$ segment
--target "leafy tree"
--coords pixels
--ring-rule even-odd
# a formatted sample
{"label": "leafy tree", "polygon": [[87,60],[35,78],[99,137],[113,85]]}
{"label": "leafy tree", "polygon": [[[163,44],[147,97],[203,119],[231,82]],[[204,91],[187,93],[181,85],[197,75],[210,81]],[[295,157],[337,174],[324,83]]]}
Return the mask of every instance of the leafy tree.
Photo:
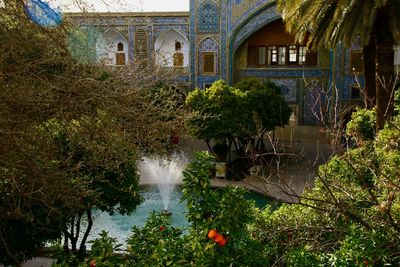
{"label": "leafy tree", "polygon": [[[315,1],[303,1],[293,0],[287,1],[279,0],[278,6],[288,29],[299,40],[307,40],[310,45],[314,47],[324,45],[334,48],[341,43],[348,47],[357,40],[365,46],[364,52],[366,72],[367,94],[368,102],[374,103],[375,89],[373,85],[375,75],[374,70],[376,61],[376,94],[377,128],[382,129],[385,121],[393,115],[394,75],[394,63],[393,50],[394,40],[399,40],[400,19],[397,12],[400,8],[400,2],[395,0],[391,1]],[[372,58],[376,52],[376,59]],[[367,105],[371,107],[376,105]]]}
{"label": "leafy tree", "polygon": [[126,256],[127,266],[189,266],[192,259],[188,249],[191,243],[190,237],[184,234],[183,229],[172,227],[167,217],[163,216],[158,213],[151,213],[144,227],[140,228],[135,226],[132,229],[132,234],[127,241],[128,249],[128,255]]}
{"label": "leafy tree", "polygon": [[347,124],[346,129],[347,134],[354,137],[358,143],[366,141],[372,141],[375,136],[375,129],[374,125],[376,118],[376,114],[374,110],[361,109],[357,109],[357,111],[353,113],[351,121]]}
{"label": "leafy tree", "polygon": [[[228,187],[224,190],[215,190],[210,187],[210,181],[212,164],[213,158],[207,153],[201,153],[197,155],[197,161],[189,164],[184,173],[183,199],[187,201],[188,214],[187,217],[189,222],[191,222],[191,227],[189,231],[191,252],[195,266],[229,266],[230,264],[242,266],[264,266],[265,260],[262,256],[262,251],[258,250],[259,243],[252,236],[247,226],[252,223],[254,219],[255,209],[251,202],[244,199],[245,189],[236,187]],[[217,240],[210,237],[210,230],[214,230],[221,235],[228,241],[222,245],[216,243]]]}
{"label": "leafy tree", "polygon": [[90,254],[91,256],[88,261],[89,265],[93,265],[101,267],[112,266],[120,266],[124,263],[121,255],[116,254],[121,251],[121,246],[123,245],[117,243],[117,238],[109,237],[107,232],[103,230],[99,235],[99,237],[92,241],[90,241],[91,245],[91,250]]}
{"label": "leafy tree", "polygon": [[240,82],[234,87],[229,86],[222,81],[217,81],[209,88],[205,90],[197,89],[189,94],[186,103],[191,110],[191,115],[188,120],[189,133],[195,137],[204,140],[208,143],[213,140],[218,144],[227,145],[230,151],[230,146],[234,143],[237,151],[244,151],[244,147],[249,144],[257,137],[262,140],[264,133],[272,130],[278,126],[282,126],[288,123],[289,118],[291,111],[281,95],[279,87],[271,83],[262,84],[253,79]]}
{"label": "leafy tree", "polygon": [[218,142],[225,143],[227,139],[233,139],[239,129],[235,128],[240,120],[236,115],[241,114],[236,110],[241,108],[240,97],[240,92],[229,86],[222,80],[216,82],[209,88],[205,90],[197,89],[189,93],[186,103],[191,109],[192,113],[188,123],[189,125],[189,133],[198,138],[204,140],[208,143],[211,139],[215,139]]}
{"label": "leafy tree", "polygon": [[[76,194],[74,199],[69,203],[62,219],[64,240],[64,244],[67,248],[69,243],[73,252],[78,252],[81,258],[85,252],[85,244],[93,224],[92,213],[95,208],[112,214],[116,212],[123,214],[132,212],[142,200],[137,191],[139,176],[136,164],[138,159],[137,148],[124,136],[123,131],[117,131],[118,125],[105,114],[100,113],[96,118],[83,117],[79,120],[72,120],[68,123],[61,123],[52,119],[39,128],[38,148],[49,150],[48,158],[42,159],[51,163],[49,168],[55,168],[58,173],[66,172],[63,176],[67,178]],[[87,221],[87,225],[84,231],[82,222],[85,217]],[[79,239],[81,242],[79,247],[76,246]],[[81,238],[80,232],[85,233]]]}
{"label": "leafy tree", "polygon": [[244,110],[246,111],[247,119],[246,117],[248,131],[246,140],[256,137],[258,138],[258,142],[256,145],[255,150],[260,150],[259,144],[263,148],[264,135],[267,131],[271,131],[278,127],[282,127],[288,123],[291,114],[291,110],[281,94],[281,88],[277,85],[269,81],[263,84],[253,78],[245,79],[239,82],[235,85],[240,91],[244,92],[245,96]]}
{"label": "leafy tree", "polygon": [[280,262],[290,266],[310,266],[314,265],[347,266],[365,266],[398,265],[400,261],[398,250],[400,246],[400,226],[399,222],[400,216],[399,210],[400,206],[399,175],[398,165],[399,157],[398,145],[400,133],[400,121],[397,116],[382,130],[372,137],[370,135],[375,133],[372,126],[374,122],[369,120],[374,117],[371,111],[359,110],[349,125],[352,132],[362,140],[357,147],[340,156],[334,156],[325,164],[320,166],[314,188],[308,190],[299,197],[299,204],[285,205],[275,212],[265,211],[263,215],[258,218],[259,222],[255,224],[255,231],[265,246],[267,255],[272,259],[271,263]]}
{"label": "leafy tree", "polygon": [[[112,211],[109,205],[122,202],[121,211],[126,212],[132,210],[129,201],[137,180],[135,161],[139,150],[150,152],[165,152],[170,135],[179,123],[179,114],[176,108],[161,107],[150,98],[148,89],[155,84],[154,73],[138,71],[132,66],[115,69],[99,65],[85,65],[69,50],[71,37],[74,27],[65,20],[61,25],[47,28],[35,24],[27,17],[23,7],[24,1],[5,0],[5,8],[0,7],[0,93],[0,212],[0,263],[18,265],[35,254],[35,249],[44,245],[47,241],[61,238],[61,233],[65,231],[66,222],[76,221],[80,214],[90,206]],[[122,176],[132,183],[132,189],[120,193],[119,189],[113,188]],[[87,201],[89,196],[93,197],[93,202]],[[81,43],[89,41],[81,37]],[[123,189],[129,187],[123,183]],[[173,119],[166,121],[166,116]]]}

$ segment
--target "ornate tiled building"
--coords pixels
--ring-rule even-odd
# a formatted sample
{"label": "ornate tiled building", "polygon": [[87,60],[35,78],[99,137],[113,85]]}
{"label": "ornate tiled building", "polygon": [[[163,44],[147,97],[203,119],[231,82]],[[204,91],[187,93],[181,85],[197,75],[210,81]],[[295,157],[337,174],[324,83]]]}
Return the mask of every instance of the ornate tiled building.
{"label": "ornate tiled building", "polygon": [[[98,33],[92,42],[96,49],[96,60],[112,65],[137,64],[138,60],[150,68],[156,66],[179,69],[174,78],[173,85],[186,90],[209,87],[216,80],[222,79],[232,84],[244,77],[255,77],[261,80],[270,80],[282,86],[282,91],[295,112],[297,123],[303,125],[313,125],[317,123],[314,114],[319,109],[315,103],[318,96],[317,91],[322,91],[339,98],[343,102],[359,101],[361,97],[360,89],[363,85],[361,47],[355,43],[351,49],[338,48],[334,50],[321,49],[317,51],[309,51],[304,44],[296,43],[293,37],[286,32],[281,18],[276,9],[276,1],[266,0],[190,0],[190,12],[144,13],[117,13],[71,14],[72,18],[82,27],[94,27]],[[400,54],[396,53],[398,57],[395,61],[399,64]],[[338,94],[333,92],[333,88],[337,88]]]}

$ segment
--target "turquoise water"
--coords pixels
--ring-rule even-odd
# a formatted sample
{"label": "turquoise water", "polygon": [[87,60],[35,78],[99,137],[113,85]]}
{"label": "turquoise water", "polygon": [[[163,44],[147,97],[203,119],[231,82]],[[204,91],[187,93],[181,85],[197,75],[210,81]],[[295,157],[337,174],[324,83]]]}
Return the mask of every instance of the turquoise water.
{"label": "turquoise water", "polygon": [[[140,193],[143,197],[145,199],[143,203],[137,207],[136,211],[130,215],[125,215],[115,214],[111,217],[108,213],[102,212],[95,213],[93,228],[89,237],[89,241],[95,239],[102,230],[108,231],[110,236],[116,237],[122,245],[130,235],[132,226],[144,226],[148,216],[153,211],[163,211],[163,205],[159,191],[156,185],[141,188]],[[180,201],[182,194],[180,188],[178,187],[173,191],[169,208],[172,213],[170,220],[171,226],[180,227],[188,226],[189,224],[186,218],[186,203]],[[249,192],[244,196],[248,199],[255,200],[257,206],[261,208],[264,207],[272,201],[260,194],[251,193]]]}

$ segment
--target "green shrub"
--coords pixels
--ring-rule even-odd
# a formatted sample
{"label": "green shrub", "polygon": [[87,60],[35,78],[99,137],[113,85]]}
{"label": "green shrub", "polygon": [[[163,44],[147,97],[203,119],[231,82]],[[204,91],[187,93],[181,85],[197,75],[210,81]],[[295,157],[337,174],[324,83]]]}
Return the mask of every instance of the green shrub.
{"label": "green shrub", "polygon": [[357,109],[357,111],[352,114],[352,119],[347,125],[346,129],[346,133],[351,136],[355,137],[358,142],[370,141],[374,139],[375,135],[375,130],[376,114],[375,110]]}

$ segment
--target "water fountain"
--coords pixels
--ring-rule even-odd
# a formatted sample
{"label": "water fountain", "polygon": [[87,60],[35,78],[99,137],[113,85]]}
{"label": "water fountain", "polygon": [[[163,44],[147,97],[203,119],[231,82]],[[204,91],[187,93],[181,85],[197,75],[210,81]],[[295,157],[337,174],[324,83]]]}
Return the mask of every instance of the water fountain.
{"label": "water fountain", "polygon": [[[143,196],[144,202],[138,206],[135,212],[130,215],[125,215],[115,214],[111,216],[105,212],[98,212],[95,216],[95,222],[88,240],[92,240],[100,234],[102,230],[107,230],[111,236],[116,237],[121,244],[125,244],[126,238],[130,236],[132,225],[143,227],[150,213],[154,211],[161,211],[166,210],[172,215],[169,219],[172,226],[179,227],[189,226],[186,216],[186,203],[181,201],[182,191],[174,188],[182,182],[183,177],[182,172],[188,161],[182,156],[176,156],[169,160],[165,159],[143,158],[140,165],[141,173],[139,193]],[[265,206],[266,203],[262,203],[260,207]]]}
{"label": "water fountain", "polygon": [[107,230],[111,236],[116,237],[120,243],[125,244],[126,239],[130,234],[132,225],[143,227],[150,213],[154,211],[158,211],[167,216],[171,216],[169,220],[172,226],[179,227],[187,226],[188,222],[186,218],[185,209],[186,204],[180,200],[182,194],[180,190],[175,189],[177,185],[182,183],[183,176],[182,172],[187,163],[187,159],[182,155],[176,155],[169,159],[144,157],[140,163],[140,185],[139,192],[145,200],[139,205],[134,213],[130,215],[125,215],[115,214],[111,216],[106,212],[99,212],[95,214],[95,222],[88,240],[92,240],[98,236],[102,230]]}
{"label": "water fountain", "polygon": [[162,200],[164,209],[160,213],[167,216],[173,215],[169,210],[169,206],[172,192],[173,192],[177,184],[183,183],[182,182],[183,177],[182,172],[187,162],[183,156],[176,156],[171,159],[165,159],[144,157],[140,166],[141,172],[141,184],[157,184]]}

